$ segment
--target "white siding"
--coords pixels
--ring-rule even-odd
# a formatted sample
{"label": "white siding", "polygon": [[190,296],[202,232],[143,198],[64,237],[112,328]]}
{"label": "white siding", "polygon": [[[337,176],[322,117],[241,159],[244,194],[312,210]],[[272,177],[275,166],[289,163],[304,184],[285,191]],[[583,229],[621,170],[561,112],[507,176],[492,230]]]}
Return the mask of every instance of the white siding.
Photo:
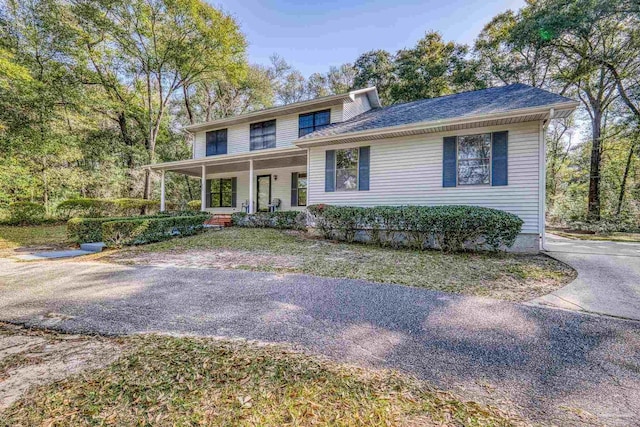
{"label": "white siding", "polygon": [[[294,141],[298,139],[298,116],[305,112],[275,117],[276,121],[276,148],[287,148],[294,147]],[[241,123],[243,124],[234,125],[227,127],[228,131],[227,140],[227,154],[236,154],[250,152],[250,123]],[[206,132],[197,132],[195,138],[195,143],[194,158],[201,158],[206,156]],[[343,112],[343,105],[331,106],[331,123],[342,122]],[[306,112],[316,111],[319,109],[315,108]],[[209,130],[216,130],[216,128]]]}
{"label": "white siding", "polygon": [[[271,175],[272,195],[272,199],[277,198],[281,199],[282,203],[279,210],[301,210],[305,207],[291,207],[291,175],[293,172],[306,173],[306,166],[298,166],[296,167],[269,169],[258,169],[254,171],[254,203],[257,203],[257,183],[256,185],[257,176],[264,175]],[[237,177],[237,208],[211,208],[206,210],[215,213],[225,213],[242,212],[242,204],[249,199],[249,172],[245,171],[216,174],[208,174],[206,179],[225,178]],[[277,180],[273,179],[277,174]]]}
{"label": "white siding", "polygon": [[366,94],[359,94],[355,96],[355,100],[352,102],[345,101],[344,105],[343,116],[343,122],[350,119],[371,109],[370,103]]}
{"label": "white siding", "polygon": [[[328,204],[368,206],[417,204],[421,205],[464,204],[491,207],[514,213],[524,220],[522,233],[538,233],[539,203],[539,121],[514,125],[466,130],[461,134],[469,134],[508,130],[508,186],[463,186],[452,188],[442,188],[443,137],[461,133],[441,133],[331,146],[310,148],[310,185],[308,199],[309,204],[324,203]],[[325,150],[362,146],[370,145],[370,191],[324,192]]]}

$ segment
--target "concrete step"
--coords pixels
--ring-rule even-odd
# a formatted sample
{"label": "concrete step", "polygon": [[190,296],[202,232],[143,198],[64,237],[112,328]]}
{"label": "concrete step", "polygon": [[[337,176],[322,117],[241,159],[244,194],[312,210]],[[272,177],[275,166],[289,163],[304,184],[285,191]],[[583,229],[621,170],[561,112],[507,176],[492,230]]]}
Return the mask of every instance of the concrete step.
{"label": "concrete step", "polygon": [[80,245],[80,249],[84,251],[93,252],[100,252],[104,249],[105,245],[103,242],[94,242],[90,243],[84,243]]}

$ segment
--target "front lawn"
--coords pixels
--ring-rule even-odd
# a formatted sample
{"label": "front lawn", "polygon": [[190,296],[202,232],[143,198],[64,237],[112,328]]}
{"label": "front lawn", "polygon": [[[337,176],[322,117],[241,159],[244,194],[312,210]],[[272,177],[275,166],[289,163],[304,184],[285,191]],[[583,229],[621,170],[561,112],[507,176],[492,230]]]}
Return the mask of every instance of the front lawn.
{"label": "front lawn", "polygon": [[572,230],[554,229],[549,229],[549,233],[562,237],[571,239],[584,240],[603,241],[626,242],[640,242],[640,233],[615,232],[603,234],[595,234],[576,231]]}
{"label": "front lawn", "polygon": [[30,247],[53,246],[55,247],[67,244],[69,243],[67,238],[66,229],[66,224],[60,225],[48,225],[26,226],[0,226],[0,250],[21,247]]}
{"label": "front lawn", "polygon": [[[483,425],[506,426],[515,423],[497,409],[463,401],[451,393],[436,390],[426,384],[393,372],[356,368],[293,352],[278,346],[266,346],[201,338],[172,337],[148,335],[128,338],[75,337],[86,355],[94,341],[102,343],[95,352],[104,352],[104,344],[113,341],[111,353],[118,358],[106,367],[84,369],[82,373],[33,388],[3,412],[0,398],[0,425],[252,425],[256,426],[313,425],[370,426],[411,425],[429,426],[440,425]],[[9,380],[20,372],[30,372],[37,363],[41,372],[46,361],[35,359],[28,354],[22,356],[19,366],[0,365],[0,379],[3,373]],[[63,335],[39,332],[36,336],[54,346],[69,339]],[[12,327],[7,333],[0,324],[0,337],[11,333],[17,343],[29,338],[29,333],[21,332]],[[0,362],[4,357],[0,347]]]}
{"label": "front lawn", "polygon": [[105,259],[120,263],[176,265],[184,266],[300,273],[330,277],[349,278],[422,287],[429,289],[517,301],[525,301],[548,293],[571,281],[576,276],[572,269],[561,263],[543,255],[528,255],[481,253],[444,254],[437,251],[398,250],[358,244],[339,243],[309,237],[305,233],[267,229],[251,229],[234,227],[218,231],[209,231],[199,235],[104,254]]}

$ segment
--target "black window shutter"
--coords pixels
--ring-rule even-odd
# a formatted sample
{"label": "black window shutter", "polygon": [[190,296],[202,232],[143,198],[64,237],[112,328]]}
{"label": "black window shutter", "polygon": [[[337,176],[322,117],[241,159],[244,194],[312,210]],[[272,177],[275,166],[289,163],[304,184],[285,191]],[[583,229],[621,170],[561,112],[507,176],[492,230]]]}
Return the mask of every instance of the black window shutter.
{"label": "black window shutter", "polygon": [[492,186],[504,186],[508,185],[508,134],[507,130],[502,132],[496,132],[492,134],[492,163],[491,167],[492,173]]}
{"label": "black window shutter", "polygon": [[455,187],[457,180],[457,156],[456,137],[454,136],[443,138],[443,187]]}
{"label": "black window shutter", "polygon": [[232,179],[231,177],[232,193],[232,198],[231,205],[233,208],[237,207],[237,179],[238,178],[234,177]]}
{"label": "black window shutter", "polygon": [[211,206],[211,181],[212,180],[208,179],[206,181],[206,194],[205,192],[206,199],[205,206],[208,208],[212,207]]}
{"label": "black window shutter", "polygon": [[327,150],[326,153],[325,176],[325,192],[335,192],[335,150]]}
{"label": "black window shutter", "polygon": [[370,169],[370,146],[360,147],[359,150],[358,175],[358,191],[369,191]]}
{"label": "black window shutter", "polygon": [[298,204],[298,173],[294,171],[291,175],[291,207],[297,206]]}
{"label": "black window shutter", "polygon": [[209,132],[206,132],[206,156],[208,156],[216,154],[216,133],[213,131]]}

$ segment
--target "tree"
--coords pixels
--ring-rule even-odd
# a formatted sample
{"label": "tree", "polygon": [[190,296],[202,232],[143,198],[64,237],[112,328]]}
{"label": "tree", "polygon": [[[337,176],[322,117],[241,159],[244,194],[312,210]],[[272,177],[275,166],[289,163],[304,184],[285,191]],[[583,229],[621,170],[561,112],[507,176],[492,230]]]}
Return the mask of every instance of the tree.
{"label": "tree", "polygon": [[469,47],[451,42],[444,42],[441,35],[436,32],[428,32],[423,39],[419,40],[414,48],[400,50],[395,56],[395,68],[396,80],[390,89],[391,97],[395,102],[404,102],[450,94],[461,91],[479,89],[487,86],[478,76],[478,63],[467,58]]}
{"label": "tree", "polygon": [[382,104],[391,104],[393,100],[390,93],[391,87],[395,79],[394,72],[394,58],[390,53],[384,50],[374,50],[362,54],[354,63],[355,76],[353,86],[356,88],[362,88],[372,86],[376,86]]}
{"label": "tree", "polygon": [[[145,141],[149,163],[156,162],[156,144],[170,100],[185,86],[194,83],[204,76],[218,73],[243,61],[246,43],[235,21],[229,16],[199,0],[173,0],[93,1],[83,0],[83,8],[92,12],[85,15],[103,30],[104,38],[95,42],[104,48],[117,50],[126,66],[120,79],[133,82],[145,129]],[[152,189],[151,172],[146,170],[144,196],[149,199]]]}

